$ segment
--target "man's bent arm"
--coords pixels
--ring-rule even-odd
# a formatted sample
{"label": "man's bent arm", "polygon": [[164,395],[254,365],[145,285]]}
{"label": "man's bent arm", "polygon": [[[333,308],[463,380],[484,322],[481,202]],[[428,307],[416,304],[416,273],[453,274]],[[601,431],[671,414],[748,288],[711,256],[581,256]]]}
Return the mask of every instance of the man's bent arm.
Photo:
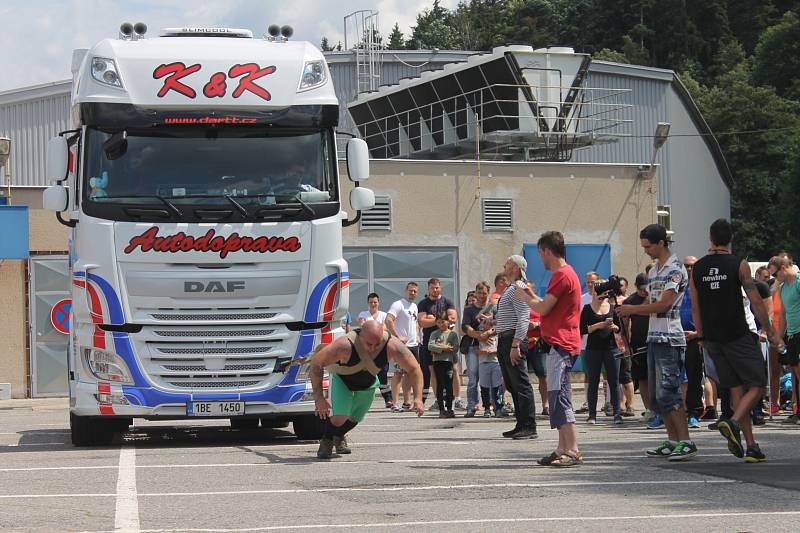
{"label": "man's bent arm", "polygon": [[703,337],[703,328],[699,305],[698,296],[693,276],[690,276],[690,285],[689,287],[691,295],[691,306],[692,316],[695,326],[695,331],[698,337]]}
{"label": "man's bent arm", "polygon": [[769,338],[773,336],[774,332],[769,320],[766,307],[755,285],[754,281],[750,275],[750,271],[748,263],[743,260],[740,265],[739,272],[740,281],[751,303],[751,306],[763,329]]}

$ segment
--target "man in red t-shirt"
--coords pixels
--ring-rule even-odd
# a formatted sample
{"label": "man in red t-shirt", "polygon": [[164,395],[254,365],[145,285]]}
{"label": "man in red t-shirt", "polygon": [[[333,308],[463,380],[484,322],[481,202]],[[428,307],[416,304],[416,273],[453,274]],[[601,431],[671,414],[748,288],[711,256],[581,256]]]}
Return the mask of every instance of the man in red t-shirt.
{"label": "man in red t-shirt", "polygon": [[541,315],[541,333],[544,340],[550,347],[547,357],[548,390],[551,427],[559,430],[559,446],[550,455],[539,460],[538,464],[560,467],[576,466],[582,464],[582,455],[578,449],[575,425],[575,416],[571,401],[570,371],[581,349],[581,340],[579,328],[580,306],[580,281],[572,267],[565,262],[565,246],[563,236],[558,230],[543,233],[537,244],[541,262],[552,274],[544,300],[529,289],[525,290],[530,308]]}

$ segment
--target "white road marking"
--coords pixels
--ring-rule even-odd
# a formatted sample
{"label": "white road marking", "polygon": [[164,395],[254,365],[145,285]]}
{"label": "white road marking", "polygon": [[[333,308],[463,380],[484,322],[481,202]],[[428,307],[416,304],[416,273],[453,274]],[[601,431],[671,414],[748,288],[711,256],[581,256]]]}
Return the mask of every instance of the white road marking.
{"label": "white road marking", "polygon": [[445,525],[500,524],[531,522],[605,522],[621,520],[656,520],[661,521],[673,519],[732,518],[746,517],[793,516],[800,516],[800,511],[756,511],[752,512],[676,514],[616,516],[556,517],[504,518],[469,519],[404,522],[354,523],[346,524],[315,524],[268,526],[252,528],[206,528],[192,529],[188,528],[174,529],[144,529],[140,533],[176,533],[180,532],[203,533],[239,533],[271,531],[315,529],[386,528],[432,526]]}
{"label": "white road marking", "polygon": [[136,481],[136,446],[123,446],[120,450],[117,485],[116,490],[115,527],[115,533],[138,533],[140,524],[139,520],[138,499]]}
{"label": "white road marking", "polygon": [[[307,494],[353,492],[391,492],[476,489],[501,488],[547,488],[570,487],[585,487],[627,485],[706,485],[735,484],[742,483],[736,480],[718,479],[704,479],[700,480],[665,480],[643,481],[587,481],[540,483],[506,483],[420,486],[408,485],[385,487],[336,487],[312,489],[279,489],[224,491],[168,492],[144,493],[138,493],[138,497],[185,497],[241,495],[276,494]],[[0,499],[68,498],[114,497],[114,494],[88,493],[72,494],[68,492],[59,494],[40,494],[0,495]]]}
{"label": "white road marking", "polygon": [[[289,457],[280,462],[209,463],[175,464],[135,464],[136,469],[175,469],[253,467],[257,466],[270,467],[320,465],[363,464],[367,465],[390,464],[445,463],[523,463],[533,466],[535,462],[535,457],[507,458],[478,458],[474,457],[456,458],[392,459],[362,460],[343,460],[323,461],[310,457]],[[0,468],[0,473],[9,472],[58,471],[103,470],[117,469],[116,465],[98,465],[96,466],[70,466],[48,467],[14,468]],[[617,455],[587,455],[585,460],[593,465],[599,464],[603,461],[641,461],[654,464],[659,461],[643,456],[632,456],[627,453]],[[699,457],[729,457],[730,453],[704,454]]]}

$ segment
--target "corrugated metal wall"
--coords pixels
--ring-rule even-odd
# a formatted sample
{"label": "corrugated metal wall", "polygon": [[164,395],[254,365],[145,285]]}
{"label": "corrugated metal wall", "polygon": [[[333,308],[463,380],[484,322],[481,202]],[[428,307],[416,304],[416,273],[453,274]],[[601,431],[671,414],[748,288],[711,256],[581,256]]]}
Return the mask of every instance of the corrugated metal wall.
{"label": "corrugated metal wall", "polygon": [[[625,125],[614,132],[631,136],[618,138],[617,142],[606,142],[575,151],[572,160],[578,162],[642,164],[649,164],[653,153],[653,136],[658,122],[671,122],[668,106],[668,93],[671,89],[669,82],[660,80],[592,71],[590,66],[590,74],[587,79],[586,86],[595,88],[630,89],[622,101],[633,106],[620,114],[619,118],[630,119],[634,122]],[[658,172],[658,204],[669,203],[669,171],[670,145],[668,141],[660,151],[656,160],[661,166]]]}
{"label": "corrugated metal wall", "polygon": [[0,134],[11,138],[12,146],[9,161],[12,183],[16,186],[42,186],[51,185],[46,181],[45,172],[46,146],[49,139],[70,127],[69,115],[70,97],[67,89],[63,93],[0,105]]}

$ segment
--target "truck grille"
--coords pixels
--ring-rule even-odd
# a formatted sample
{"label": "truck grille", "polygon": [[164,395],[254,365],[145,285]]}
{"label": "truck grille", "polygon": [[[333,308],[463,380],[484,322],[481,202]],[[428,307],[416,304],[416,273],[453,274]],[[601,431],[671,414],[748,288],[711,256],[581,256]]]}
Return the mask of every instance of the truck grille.
{"label": "truck grille", "polygon": [[281,324],[268,329],[249,325],[193,326],[168,325],[144,328],[138,337],[143,345],[137,351],[146,371],[154,383],[171,390],[216,389],[222,392],[233,392],[245,387],[267,386],[275,381],[271,377],[279,358],[292,357],[284,343],[291,333]]}
{"label": "truck grille", "polygon": [[202,313],[167,313],[161,312],[150,314],[153,319],[161,321],[218,321],[249,320],[264,320],[274,318],[278,313],[259,312],[241,313],[222,312],[218,313],[200,312]]}
{"label": "truck grille", "polygon": [[274,333],[274,329],[250,329],[246,330],[160,330],[156,330],[154,333],[159,336],[166,337],[249,337],[268,336]]}

